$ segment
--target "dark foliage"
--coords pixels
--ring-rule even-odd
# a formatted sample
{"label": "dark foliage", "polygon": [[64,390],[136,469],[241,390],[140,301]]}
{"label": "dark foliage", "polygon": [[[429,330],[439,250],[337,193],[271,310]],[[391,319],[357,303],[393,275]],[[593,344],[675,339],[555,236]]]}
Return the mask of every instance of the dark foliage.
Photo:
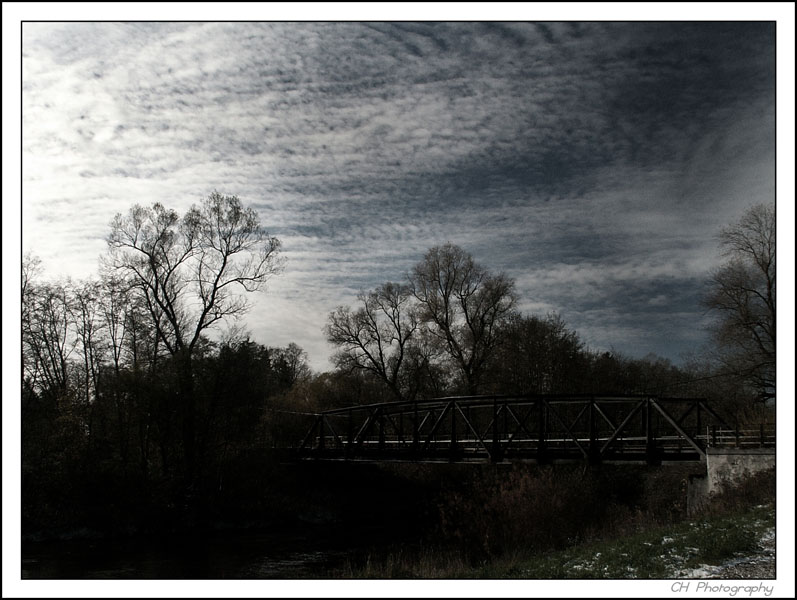
{"label": "dark foliage", "polygon": [[[339,507],[344,515],[378,515],[375,506],[391,506],[394,516],[431,505],[445,479],[418,466],[411,478],[401,473],[358,471],[361,481],[342,471],[293,471],[281,467],[279,449],[298,445],[317,411],[361,404],[471,392],[511,394],[570,393],[705,396],[734,426],[774,421],[772,407],[751,402],[756,392],[733,378],[722,378],[710,362],[677,367],[656,355],[634,360],[612,352],[591,352],[558,315],[536,316],[516,313],[514,283],[503,274],[490,274],[461,249],[449,245],[431,250],[405,286],[388,284],[361,298],[361,310],[340,308],[327,331],[332,342],[341,345],[337,371],[311,374],[304,351],[293,343],[283,348],[267,347],[240,335],[214,342],[203,333],[219,318],[244,311],[246,303],[205,290],[208,265],[224,271],[226,261],[208,258],[222,235],[230,257],[248,248],[233,225],[245,216],[253,238],[269,244],[253,274],[245,261],[227,275],[230,283],[260,285],[279,265],[268,260],[279,250],[235,200],[228,233],[217,231],[201,245],[195,223],[183,221],[161,207],[134,210],[116,224],[117,268],[93,283],[42,282],[39,263],[28,257],[23,265],[22,310],[22,523],[25,536],[53,536],[89,530],[106,536],[186,529],[233,521],[237,524],[287,522],[325,506]],[[684,512],[677,493],[682,481],[668,481],[664,472],[641,479],[629,472],[559,470],[555,479],[549,469],[480,470],[466,485],[456,479],[464,474],[449,465],[453,478],[436,511],[424,513],[423,524],[440,523],[441,535],[489,556],[514,546],[557,547],[595,531],[600,522],[627,528],[638,522],[669,521]],[[160,255],[157,291],[144,280],[121,279],[119,267],[137,267],[144,251]],[[204,306],[189,329],[182,328],[193,307],[184,291],[195,284]],[[170,274],[172,256],[200,258],[193,271]],[[433,282],[445,279],[452,293],[438,297]],[[142,222],[162,233],[136,237]],[[203,210],[218,210],[225,199],[215,195]],[[156,304],[168,297],[173,303],[166,312]],[[456,315],[445,310],[449,301],[459,303]],[[177,252],[177,232],[189,251]],[[606,503],[584,502],[585,497],[606,498]],[[373,492],[380,484],[394,496]],[[153,247],[130,247],[143,240]]]}
{"label": "dark foliage", "polygon": [[440,538],[444,543],[469,551],[469,560],[476,561],[517,551],[538,552],[566,547],[582,541],[616,535],[620,533],[630,534],[641,528],[656,524],[676,522],[686,514],[686,472],[676,467],[612,467],[608,465],[593,469],[575,465],[546,466],[515,465],[511,467],[480,470],[466,483],[444,491],[439,500]]}

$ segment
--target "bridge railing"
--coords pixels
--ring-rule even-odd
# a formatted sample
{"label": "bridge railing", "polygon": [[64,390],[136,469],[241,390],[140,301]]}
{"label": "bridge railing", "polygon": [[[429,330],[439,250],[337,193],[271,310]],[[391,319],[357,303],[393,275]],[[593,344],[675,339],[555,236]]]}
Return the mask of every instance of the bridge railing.
{"label": "bridge railing", "polygon": [[776,436],[775,424],[762,424],[757,428],[720,428],[716,427],[708,428],[704,437],[708,447],[766,448],[770,448],[775,446]]}
{"label": "bridge railing", "polygon": [[[574,458],[597,462],[604,460],[700,460],[709,445],[722,443],[731,427],[701,398],[665,398],[645,396],[538,396],[469,396],[355,406],[319,413],[301,443],[300,453],[309,458],[397,460],[448,460],[452,461],[534,459],[540,462]],[[739,432],[739,443],[748,438]]]}

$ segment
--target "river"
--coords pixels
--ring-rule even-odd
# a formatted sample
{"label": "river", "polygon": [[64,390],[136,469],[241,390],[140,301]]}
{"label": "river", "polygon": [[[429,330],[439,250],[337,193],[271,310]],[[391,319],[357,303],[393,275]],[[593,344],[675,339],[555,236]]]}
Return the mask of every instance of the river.
{"label": "river", "polygon": [[167,535],[160,539],[91,540],[83,539],[24,543],[22,549],[22,579],[298,579],[329,578],[330,571],[343,567],[354,557],[366,550],[366,544],[352,540],[342,532],[318,526],[298,532],[215,532],[199,536]]}

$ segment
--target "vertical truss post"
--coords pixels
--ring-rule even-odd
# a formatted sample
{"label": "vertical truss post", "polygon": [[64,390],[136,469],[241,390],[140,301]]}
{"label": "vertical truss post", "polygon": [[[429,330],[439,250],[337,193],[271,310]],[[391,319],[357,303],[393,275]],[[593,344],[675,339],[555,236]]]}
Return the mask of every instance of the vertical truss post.
{"label": "vertical truss post", "polygon": [[505,435],[507,440],[507,444],[506,449],[508,449],[509,444],[513,436],[510,436],[509,429],[509,425],[508,421],[509,413],[508,401],[505,399],[503,403],[503,435]]}
{"label": "vertical truss post", "polygon": [[385,422],[383,410],[381,407],[377,409],[379,412],[379,428],[378,449],[381,454],[385,450]]}
{"label": "vertical truss post", "polygon": [[419,416],[418,413],[418,403],[416,399],[413,403],[413,438],[412,449],[413,453],[417,453],[420,448]]}
{"label": "vertical truss post", "polygon": [[542,399],[537,399],[536,403],[538,407],[538,434],[537,457],[538,464],[547,464],[548,460],[547,443],[546,439],[547,435],[547,417],[546,402]]}
{"label": "vertical truss post", "polygon": [[598,447],[597,440],[596,408],[594,398],[590,398],[589,403],[589,445],[588,449],[589,461],[590,464],[595,464],[600,461],[600,451]]}
{"label": "vertical truss post", "polygon": [[[470,408],[470,404],[467,404],[465,408],[464,419],[464,427],[463,427],[465,434],[466,438],[469,437],[468,428],[472,428],[471,413]],[[479,440],[474,440],[474,445],[475,443]],[[466,442],[467,445],[467,439]]]}
{"label": "vertical truss post", "polygon": [[457,447],[456,424],[456,401],[452,401],[450,404],[451,420],[451,435],[449,453],[449,458],[450,462],[454,462],[456,459]]}
{"label": "vertical truss post", "polygon": [[496,463],[502,461],[498,424],[498,402],[497,398],[493,398],[493,418],[492,423],[493,431],[492,450],[490,454],[491,462]]}
{"label": "vertical truss post", "polygon": [[658,464],[658,460],[656,454],[655,434],[653,429],[651,403],[652,405],[651,398],[647,397],[645,401],[645,420],[646,442],[646,459],[648,464],[653,465]]}
{"label": "vertical truss post", "polygon": [[354,432],[353,423],[353,411],[351,408],[348,412],[347,434],[346,457],[349,458],[353,451]]}
{"label": "vertical truss post", "polygon": [[[702,430],[701,411],[700,402],[696,399],[695,401],[697,405],[696,409],[697,415],[697,428],[696,437],[701,434]],[[706,440],[706,443],[708,443],[708,440]]]}
{"label": "vertical truss post", "polygon": [[319,430],[319,437],[318,450],[323,452],[325,446],[324,425],[324,416],[323,414],[319,416],[318,424]]}
{"label": "vertical truss post", "polygon": [[398,426],[398,438],[397,449],[402,449],[404,441],[403,437],[404,435],[403,416],[404,414],[403,409],[397,415],[399,421]]}
{"label": "vertical truss post", "polygon": [[308,449],[313,450],[313,437],[315,433],[316,428],[321,417],[321,416],[317,414],[310,429],[305,436],[300,446],[300,450],[305,450],[305,448],[308,448],[308,444],[310,445]]}

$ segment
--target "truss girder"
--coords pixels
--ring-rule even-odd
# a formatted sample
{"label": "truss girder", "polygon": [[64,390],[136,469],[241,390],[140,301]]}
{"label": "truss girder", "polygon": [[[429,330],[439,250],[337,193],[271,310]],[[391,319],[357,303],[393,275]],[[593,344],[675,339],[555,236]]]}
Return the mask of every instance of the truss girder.
{"label": "truss girder", "polygon": [[323,412],[316,415],[299,448],[307,457],[377,460],[488,460],[494,462],[505,460],[587,460],[591,462],[606,460],[702,460],[705,456],[709,436],[701,431],[712,426],[728,427],[725,422],[702,398],[666,398],[646,396],[573,396],[537,395],[533,396],[469,396],[355,406]]}

